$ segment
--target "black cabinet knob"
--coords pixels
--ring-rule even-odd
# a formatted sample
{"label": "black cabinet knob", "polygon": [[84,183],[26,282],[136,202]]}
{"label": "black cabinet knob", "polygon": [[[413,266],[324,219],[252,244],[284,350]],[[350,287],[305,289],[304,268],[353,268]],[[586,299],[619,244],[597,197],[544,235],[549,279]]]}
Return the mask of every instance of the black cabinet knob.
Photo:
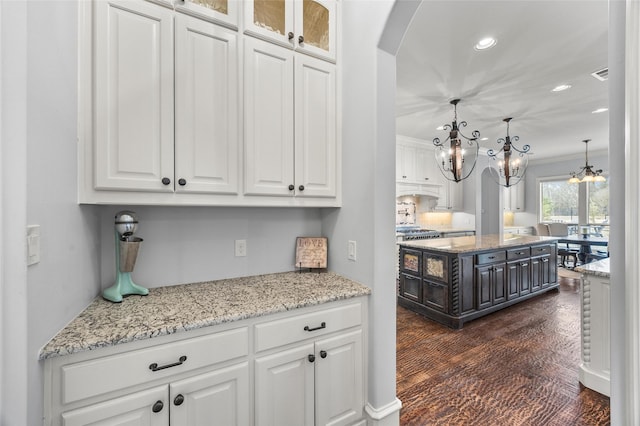
{"label": "black cabinet knob", "polygon": [[312,364],[315,360],[315,355],[313,354],[309,354],[308,357],[309,362],[312,362]]}
{"label": "black cabinet knob", "polygon": [[184,397],[181,393],[174,398],[174,405],[178,406],[182,404],[184,401]]}
{"label": "black cabinet knob", "polygon": [[187,182],[186,181],[184,178],[180,178],[178,181],[178,184],[182,186],[185,186]]}
{"label": "black cabinet knob", "polygon": [[164,406],[162,401],[159,400],[153,405],[152,410],[154,413],[158,413],[158,412],[162,411],[163,407]]}
{"label": "black cabinet knob", "polygon": [[294,34],[293,32],[289,32],[288,35],[288,39],[290,40],[294,38]]}
{"label": "black cabinet knob", "polygon": [[300,185],[298,189],[301,191],[303,191],[305,189],[304,185]]}
{"label": "black cabinet knob", "polygon": [[294,184],[293,186],[292,184],[288,186],[288,189],[291,191],[295,189]]}
{"label": "black cabinet knob", "polygon": [[321,350],[320,353],[321,358],[323,358],[323,359],[327,357],[327,352],[323,350]]}
{"label": "black cabinet knob", "polygon": [[165,185],[169,185],[171,182],[171,180],[169,178],[165,177],[163,177],[161,182]]}
{"label": "black cabinet knob", "polygon": [[304,38],[301,34],[298,39],[299,43],[302,43],[300,44],[304,43]]}

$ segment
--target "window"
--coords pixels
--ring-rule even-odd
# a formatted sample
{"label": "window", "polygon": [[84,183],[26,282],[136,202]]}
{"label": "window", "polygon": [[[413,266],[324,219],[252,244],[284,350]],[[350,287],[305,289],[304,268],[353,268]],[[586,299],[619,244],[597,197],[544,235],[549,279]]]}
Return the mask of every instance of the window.
{"label": "window", "polygon": [[551,180],[540,182],[540,193],[541,207],[540,222],[562,222],[572,224],[578,224],[579,215],[578,211],[579,203],[579,187],[575,184],[569,184],[566,178],[562,180]]}
{"label": "window", "polygon": [[[578,224],[588,224],[592,235],[608,237],[609,233],[609,183],[608,179],[603,182],[588,182],[586,189],[581,190],[584,184],[570,184],[566,178],[551,178],[540,181],[540,200],[539,221],[543,223],[556,222],[561,222],[577,226],[570,226],[569,230],[570,234],[578,231]],[[582,210],[586,216],[581,218],[579,214]]]}

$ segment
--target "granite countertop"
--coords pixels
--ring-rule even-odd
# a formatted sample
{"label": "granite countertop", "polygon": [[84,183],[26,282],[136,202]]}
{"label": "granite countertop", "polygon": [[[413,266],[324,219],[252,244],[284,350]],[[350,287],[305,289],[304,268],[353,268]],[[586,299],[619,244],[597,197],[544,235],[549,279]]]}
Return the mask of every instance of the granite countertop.
{"label": "granite countertop", "polygon": [[577,272],[608,278],[610,277],[610,259],[606,258],[601,260],[577,266],[573,269]]}
{"label": "granite countertop", "polygon": [[549,237],[513,234],[504,234],[502,238],[497,235],[471,236],[452,238],[445,238],[405,241],[400,244],[408,247],[432,249],[449,253],[462,253],[503,248],[508,248],[513,246],[526,245],[549,242],[554,242],[559,238],[555,237]]}
{"label": "granite countertop", "polygon": [[113,303],[98,297],[81,313],[46,344],[40,351],[39,360],[165,335],[311,306],[338,300],[367,295],[372,292],[368,287],[331,272],[317,273],[310,272],[306,273],[287,272],[281,273],[155,288],[150,288],[148,296],[128,296],[120,303]]}

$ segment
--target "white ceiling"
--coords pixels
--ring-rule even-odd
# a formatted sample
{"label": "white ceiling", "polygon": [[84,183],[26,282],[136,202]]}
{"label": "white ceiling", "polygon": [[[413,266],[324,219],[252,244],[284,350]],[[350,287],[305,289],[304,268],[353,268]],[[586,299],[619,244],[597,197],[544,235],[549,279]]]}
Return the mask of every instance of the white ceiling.
{"label": "white ceiling", "polygon": [[[593,110],[608,106],[608,82],[602,82],[589,75],[607,66],[608,0],[536,1],[464,1],[454,0],[438,1],[424,0],[416,13],[397,54],[397,85],[396,114],[397,134],[431,142],[436,137],[445,140],[449,133],[435,128],[453,120],[453,108],[448,102],[456,97],[462,99],[458,106],[458,121],[468,121],[468,126],[461,131],[468,137],[476,128],[486,140],[480,142],[481,148],[500,148],[496,140],[506,135],[505,117],[512,117],[509,135],[521,137],[517,145],[530,144],[533,160],[585,152],[582,139],[591,139],[589,151],[606,150],[608,146],[608,112],[593,114]],[[487,36],[497,38],[497,45],[485,51],[474,51],[474,43]],[[571,84],[572,88],[562,92],[551,92],[552,88],[563,83]]]}

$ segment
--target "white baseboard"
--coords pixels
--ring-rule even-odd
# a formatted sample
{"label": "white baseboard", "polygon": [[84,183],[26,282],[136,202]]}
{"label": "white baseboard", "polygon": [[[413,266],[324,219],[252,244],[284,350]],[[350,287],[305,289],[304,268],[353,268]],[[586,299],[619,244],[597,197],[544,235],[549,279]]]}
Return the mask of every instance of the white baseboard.
{"label": "white baseboard", "polygon": [[365,407],[365,411],[368,417],[368,422],[366,423],[370,426],[399,426],[400,422],[400,411],[402,404],[398,398],[395,398],[395,400],[389,404],[380,408],[376,408],[367,403]]}

